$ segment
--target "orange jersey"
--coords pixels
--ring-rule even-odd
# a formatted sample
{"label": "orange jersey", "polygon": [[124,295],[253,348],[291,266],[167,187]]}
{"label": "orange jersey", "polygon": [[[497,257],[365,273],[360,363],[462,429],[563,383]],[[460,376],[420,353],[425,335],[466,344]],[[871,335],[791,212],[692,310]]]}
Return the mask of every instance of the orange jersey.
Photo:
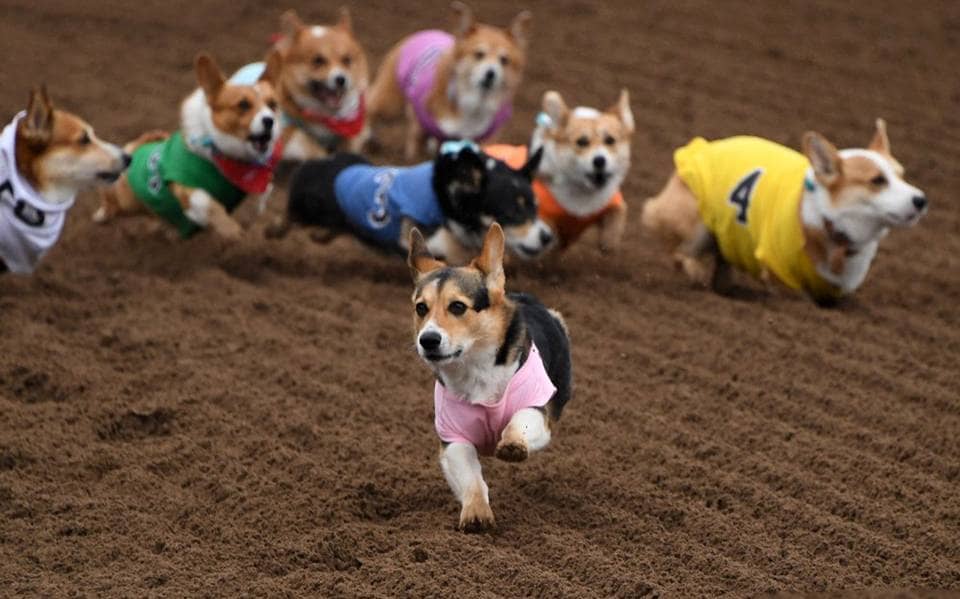
{"label": "orange jersey", "polygon": [[[586,229],[600,221],[610,211],[623,205],[625,201],[622,194],[618,189],[604,207],[595,213],[583,217],[571,214],[564,209],[545,184],[536,178],[532,186],[538,202],[538,214],[553,230],[557,234],[561,248],[567,247],[578,239]],[[511,168],[520,169],[526,162],[529,149],[525,146],[515,146],[499,144],[482,147],[488,155],[507,163]]]}

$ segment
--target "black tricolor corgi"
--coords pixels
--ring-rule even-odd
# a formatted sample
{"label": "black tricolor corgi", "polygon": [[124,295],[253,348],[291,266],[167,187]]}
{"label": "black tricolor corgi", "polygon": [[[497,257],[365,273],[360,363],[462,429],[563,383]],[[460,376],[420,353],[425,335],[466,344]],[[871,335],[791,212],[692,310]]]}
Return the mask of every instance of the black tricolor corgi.
{"label": "black tricolor corgi", "polygon": [[551,440],[551,432],[571,394],[572,372],[568,333],[561,314],[547,308],[531,295],[506,292],[503,267],[504,235],[499,225],[493,223],[485,238],[480,255],[466,267],[451,267],[431,255],[419,230],[412,229],[408,261],[414,280],[415,337],[418,354],[435,373],[437,380],[434,393],[435,427],[442,444],[440,460],[444,475],[461,504],[459,529],[471,531],[484,530],[495,525],[486,483],[483,479],[479,455],[493,455],[505,461],[524,461],[530,453],[545,448]]}
{"label": "black tricolor corgi", "polygon": [[370,165],[364,158],[351,154],[338,154],[328,159],[307,161],[292,176],[286,220],[269,231],[274,236],[282,235],[293,224],[322,226],[332,232],[351,231],[364,240],[380,248],[400,253],[406,252],[410,229],[417,226],[430,234],[428,245],[433,254],[460,264],[480,247],[485,232],[492,222],[499,222],[505,229],[509,247],[522,258],[538,256],[554,238],[551,230],[537,217],[537,203],[530,184],[541,156],[537,153],[517,171],[485,154],[472,142],[447,142],[434,161],[408,167],[386,167]]}

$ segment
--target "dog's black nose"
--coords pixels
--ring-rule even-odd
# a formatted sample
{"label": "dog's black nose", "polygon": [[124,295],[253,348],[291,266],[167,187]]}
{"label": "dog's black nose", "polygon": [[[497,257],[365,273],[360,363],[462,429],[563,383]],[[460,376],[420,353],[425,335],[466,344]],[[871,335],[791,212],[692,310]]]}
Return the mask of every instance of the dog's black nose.
{"label": "dog's black nose", "polygon": [[596,170],[601,171],[605,169],[606,163],[606,159],[603,155],[598,155],[593,158],[593,165]]}
{"label": "dog's black nose", "polygon": [[122,155],[122,160],[124,168],[128,168],[132,161],[132,157],[130,154],[124,153]]}
{"label": "dog's black nose", "polygon": [[334,78],[334,82],[337,88],[345,88],[347,81],[345,75],[339,74]]}
{"label": "dog's black nose", "polygon": [[264,127],[267,131],[271,130],[275,122],[273,117],[268,116],[264,116],[262,119],[262,123]]}
{"label": "dog's black nose", "polygon": [[493,84],[494,80],[495,80],[496,74],[492,69],[488,69],[485,74],[483,80],[483,84],[488,87]]}
{"label": "dog's black nose", "polygon": [[553,239],[553,234],[549,230],[545,229],[541,229],[539,236],[542,245],[547,246]]}
{"label": "dog's black nose", "polygon": [[432,351],[438,349],[442,341],[442,336],[438,333],[433,331],[429,331],[422,334],[419,338],[419,343],[425,350]]}
{"label": "dog's black nose", "polygon": [[924,209],[927,205],[927,198],[924,196],[915,196],[911,199],[913,204],[918,211]]}

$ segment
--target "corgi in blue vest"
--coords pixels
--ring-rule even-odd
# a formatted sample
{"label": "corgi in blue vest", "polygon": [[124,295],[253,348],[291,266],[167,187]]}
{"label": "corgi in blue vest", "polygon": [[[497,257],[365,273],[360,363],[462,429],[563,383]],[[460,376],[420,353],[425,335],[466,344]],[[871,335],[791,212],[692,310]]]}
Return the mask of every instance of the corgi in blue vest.
{"label": "corgi in blue vest", "polygon": [[351,232],[368,244],[402,256],[407,252],[410,229],[415,227],[428,234],[427,244],[433,254],[455,263],[465,261],[481,247],[486,232],[492,223],[498,222],[504,230],[508,248],[520,258],[535,258],[550,246],[555,234],[537,215],[537,204],[531,184],[542,154],[537,152],[518,170],[482,152],[475,143],[467,141],[445,142],[434,161],[407,167],[374,166],[359,155],[341,153],[327,159],[304,162],[291,177],[287,214],[266,232],[271,238],[285,235],[291,225],[320,226],[328,231],[327,240],[342,232]]}

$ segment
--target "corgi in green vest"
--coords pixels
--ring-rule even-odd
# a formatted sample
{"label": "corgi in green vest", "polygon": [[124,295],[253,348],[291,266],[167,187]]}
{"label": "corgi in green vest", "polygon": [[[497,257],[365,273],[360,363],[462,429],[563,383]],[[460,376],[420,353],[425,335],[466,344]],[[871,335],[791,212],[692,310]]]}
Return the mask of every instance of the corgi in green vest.
{"label": "corgi in green vest", "polygon": [[274,83],[280,65],[278,53],[271,54],[267,67],[258,80],[248,86],[229,83],[215,60],[209,54],[201,53],[195,58],[195,72],[199,87],[184,100],[181,106],[181,129],[171,135],[157,130],[145,133],[124,148],[132,157],[131,167],[115,184],[100,193],[100,206],[93,217],[96,222],[106,222],[115,216],[152,212],[175,227],[184,239],[202,229],[209,228],[226,239],[237,239],[243,229],[230,214],[248,195],[260,195],[262,202],[271,191],[273,172],[282,152],[277,98]]}

